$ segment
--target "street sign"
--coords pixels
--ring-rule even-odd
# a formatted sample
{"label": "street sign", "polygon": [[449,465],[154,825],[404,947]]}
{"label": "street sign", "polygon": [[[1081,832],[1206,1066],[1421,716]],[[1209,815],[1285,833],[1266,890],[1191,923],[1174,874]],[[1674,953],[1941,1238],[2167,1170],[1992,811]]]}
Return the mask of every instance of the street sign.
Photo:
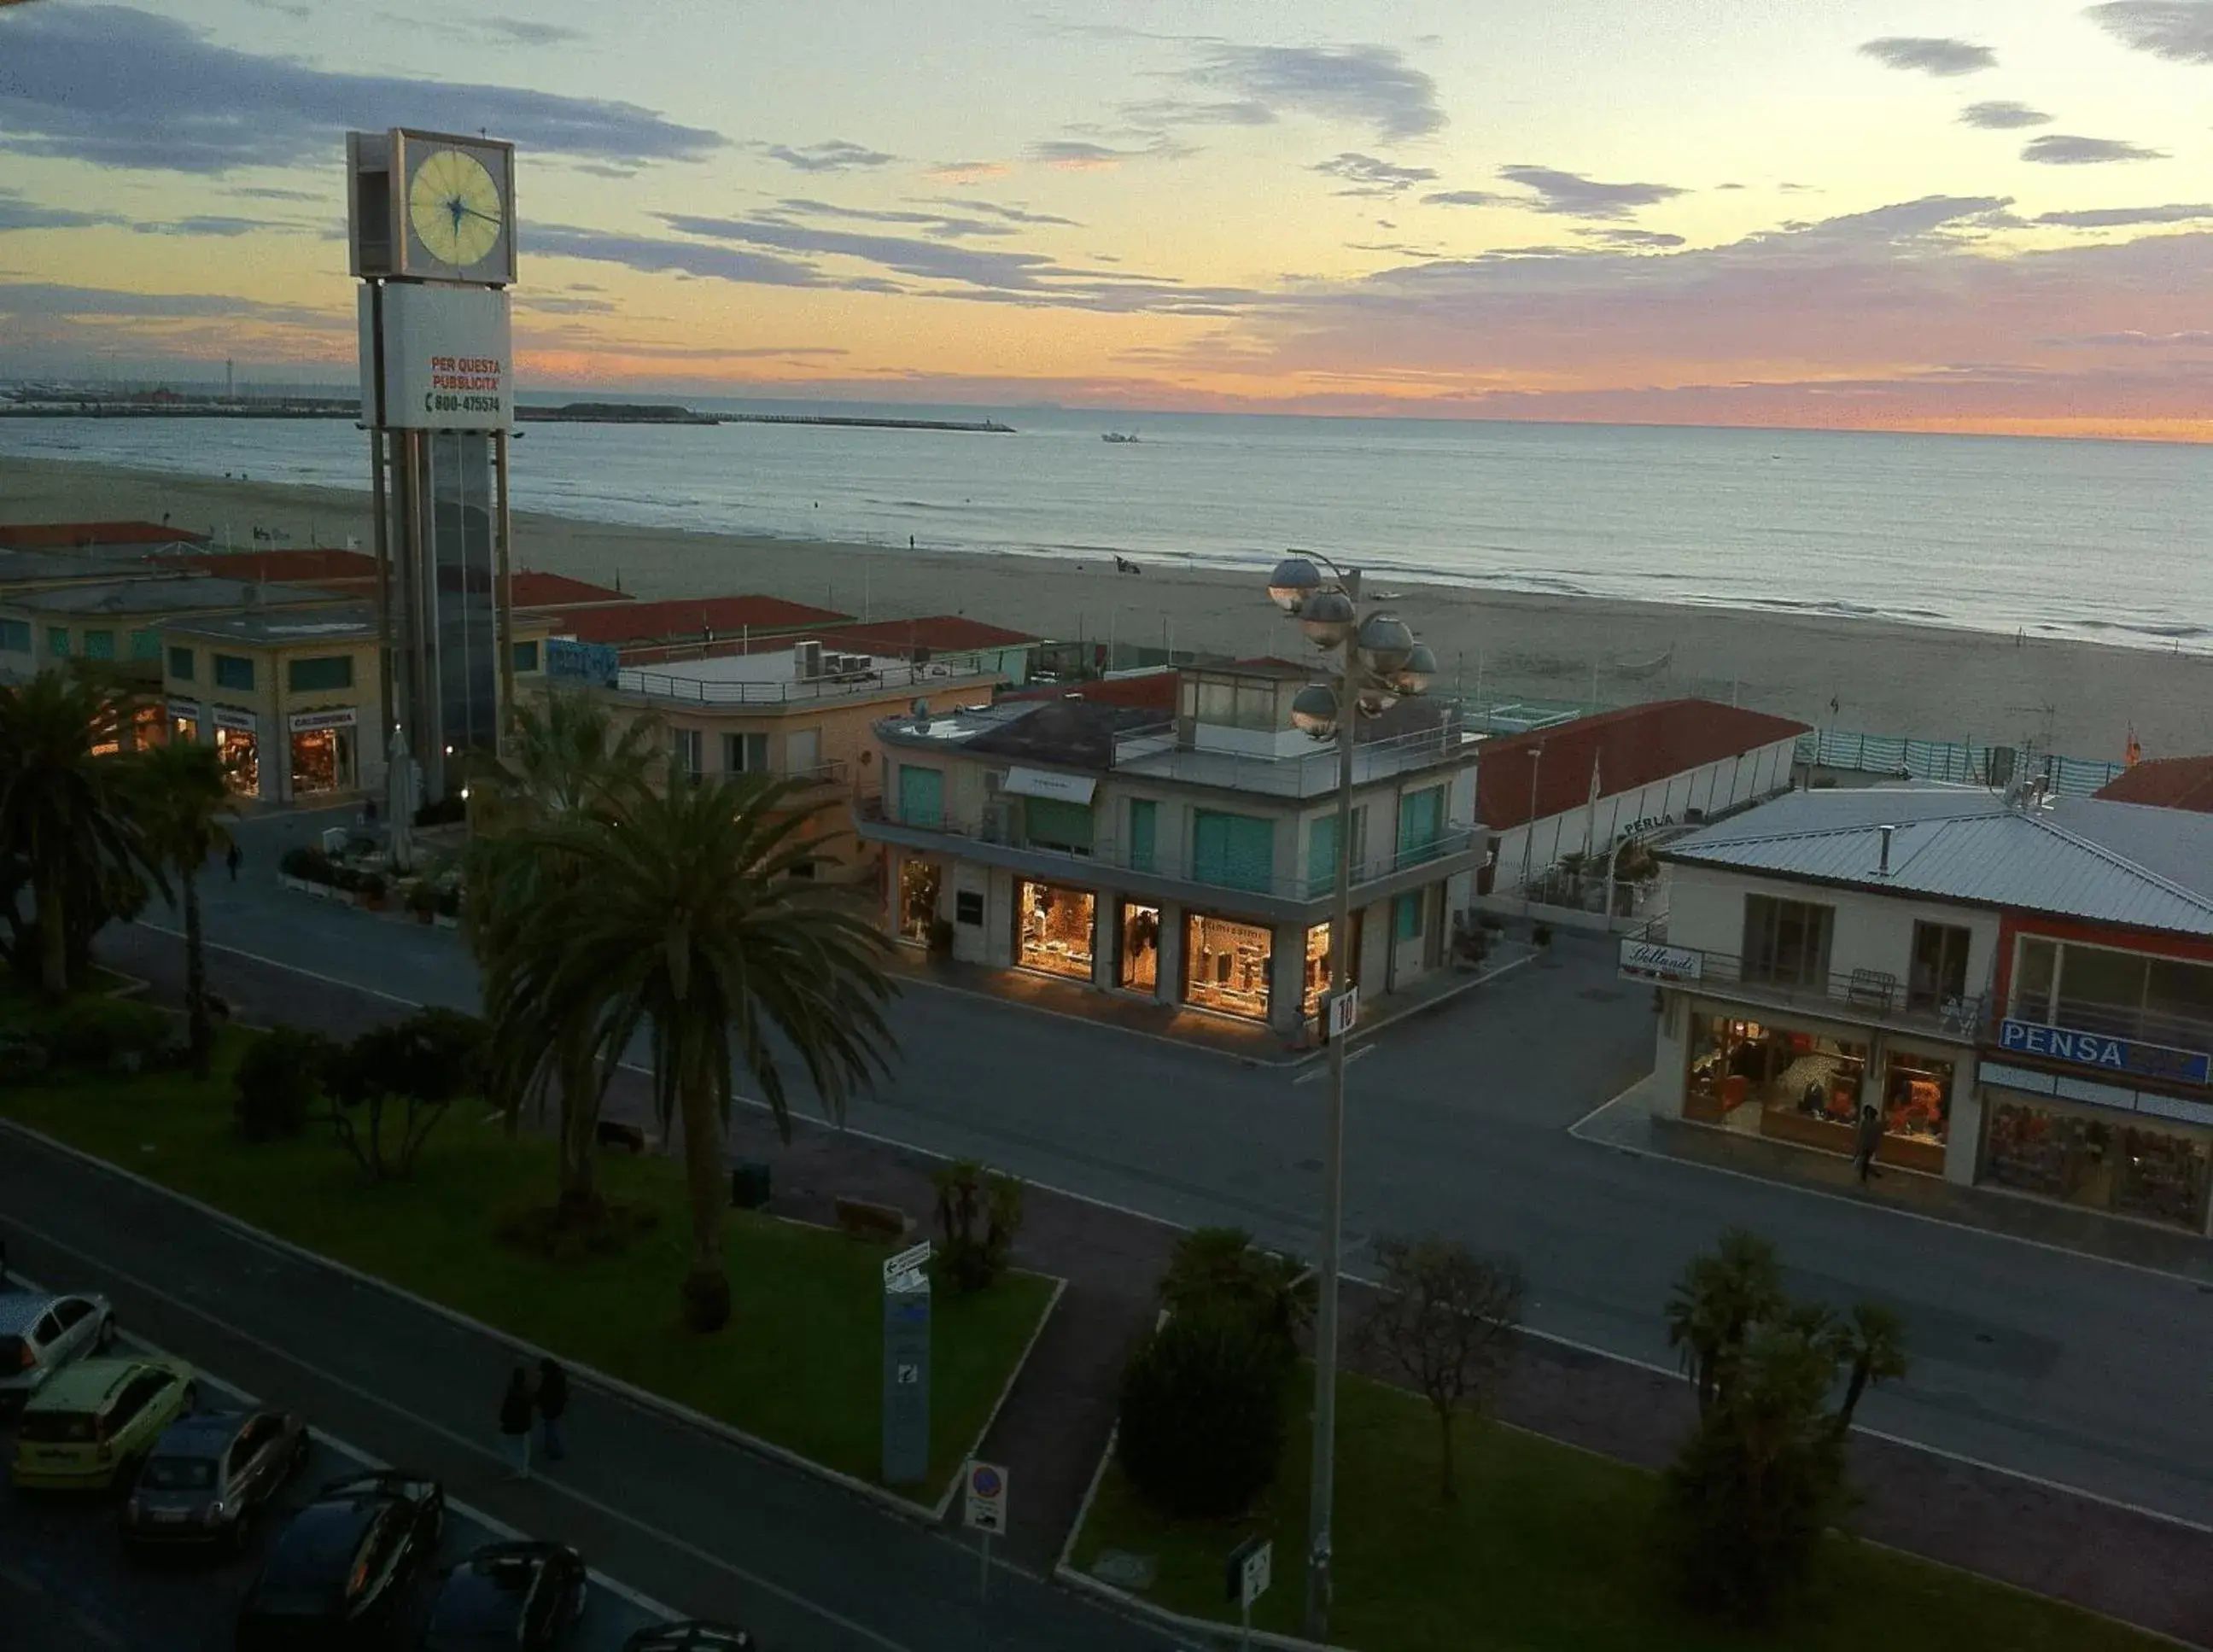
{"label": "street sign", "polygon": [[931,1297],[924,1277],[915,1274],[915,1289],[886,1289],[882,1381],[882,1479],[890,1485],[918,1484],[928,1477],[930,1434]]}
{"label": "street sign", "polygon": [[1343,1037],[1353,1030],[1356,1023],[1358,1010],[1358,988],[1353,984],[1329,999],[1328,1036],[1332,1039]]}
{"label": "street sign", "polygon": [[1247,1539],[1233,1551],[1228,1560],[1226,1577],[1228,1598],[1247,1612],[1266,1592],[1271,1582],[1272,1541],[1257,1536]]}
{"label": "street sign", "polygon": [[886,1290],[911,1289],[905,1282],[908,1276],[919,1273],[930,1259],[935,1251],[931,1241],[924,1241],[886,1259],[883,1265],[883,1277]]}
{"label": "street sign", "polygon": [[972,1460],[966,1478],[965,1526],[988,1535],[1002,1535],[1006,1531],[1008,1470],[997,1466]]}

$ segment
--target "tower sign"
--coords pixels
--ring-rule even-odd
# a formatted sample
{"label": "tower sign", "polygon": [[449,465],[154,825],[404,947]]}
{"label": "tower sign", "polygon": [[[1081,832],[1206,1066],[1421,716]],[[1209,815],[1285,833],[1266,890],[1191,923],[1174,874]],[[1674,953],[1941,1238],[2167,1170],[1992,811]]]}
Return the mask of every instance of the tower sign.
{"label": "tower sign", "polygon": [[507,460],[514,405],[509,285],[515,278],[513,148],[504,142],[399,129],[348,135],[351,271],[357,277],[362,421],[369,436],[382,626],[385,727],[395,820],[410,805],[406,757],[420,763],[423,797],[435,802],[459,783],[457,759],[468,751],[495,752],[513,694]]}

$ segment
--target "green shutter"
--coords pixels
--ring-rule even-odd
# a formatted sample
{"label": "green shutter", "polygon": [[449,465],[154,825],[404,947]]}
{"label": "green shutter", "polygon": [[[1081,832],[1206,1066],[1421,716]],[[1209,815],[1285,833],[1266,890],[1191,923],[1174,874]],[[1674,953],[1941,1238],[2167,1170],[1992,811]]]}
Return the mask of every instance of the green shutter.
{"label": "green shutter", "polygon": [[1128,849],[1128,866],[1131,870],[1149,873],[1155,869],[1158,806],[1155,800],[1134,799],[1130,802],[1130,838]]}
{"label": "green shutter", "polygon": [[1193,872],[1195,881],[1264,893],[1271,887],[1273,875],[1273,823],[1272,820],[1199,810],[1193,816]]}
{"label": "green shutter", "polygon": [[943,776],[938,770],[903,764],[899,767],[899,818],[901,824],[937,830],[943,826]]}
{"label": "green shutter", "polygon": [[1404,796],[1400,801],[1399,850],[1400,865],[1417,864],[1433,857],[1442,836],[1443,787],[1437,787]]}
{"label": "green shutter", "polygon": [[70,654],[70,632],[66,626],[49,626],[47,630],[47,646],[50,655],[56,658],[67,658]]}
{"label": "green shutter", "polygon": [[32,649],[32,631],[28,622],[14,619],[0,619],[0,648],[13,652],[28,654]]}
{"label": "green shutter", "polygon": [[1075,850],[1088,854],[1093,845],[1093,820],[1091,807],[1064,800],[1029,797],[1024,799],[1025,835],[1030,842],[1042,846]]}
{"label": "green shutter", "polygon": [[1309,897],[1326,892],[1334,887],[1338,820],[1336,814],[1332,813],[1314,819],[1309,825],[1307,884]]}
{"label": "green shutter", "polygon": [[152,630],[134,630],[129,633],[130,659],[138,661],[157,661],[161,658],[162,646],[159,631]]}
{"label": "green shutter", "polygon": [[1418,937],[1422,931],[1422,895],[1420,892],[1410,892],[1398,896],[1394,902],[1394,934],[1397,941],[1403,942]]}

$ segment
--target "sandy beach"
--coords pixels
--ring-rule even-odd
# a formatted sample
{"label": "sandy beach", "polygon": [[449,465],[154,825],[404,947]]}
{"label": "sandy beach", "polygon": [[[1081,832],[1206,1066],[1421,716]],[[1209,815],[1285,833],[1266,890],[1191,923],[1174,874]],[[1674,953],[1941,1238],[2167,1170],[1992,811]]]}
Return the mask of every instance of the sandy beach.
{"label": "sandy beach", "polygon": [[[1395,607],[1438,655],[1442,690],[1488,701],[1513,698],[1617,703],[1698,693],[1846,730],[1936,740],[2037,742],[2067,756],[2119,760],[2131,723],[2151,757],[2213,753],[2213,658],[1873,620],[1418,585],[1394,579]],[[522,513],[514,520],[517,564],[613,584],[643,598],[757,591],[873,618],[956,612],[1046,636],[1253,655],[1294,655],[1305,645],[1269,606],[1254,575],[1157,569],[1121,576],[1106,556],[1094,561],[856,546],[628,527]],[[290,546],[372,544],[368,491],[180,477],[61,461],[0,460],[0,522],[162,517],[250,549],[257,526]]]}

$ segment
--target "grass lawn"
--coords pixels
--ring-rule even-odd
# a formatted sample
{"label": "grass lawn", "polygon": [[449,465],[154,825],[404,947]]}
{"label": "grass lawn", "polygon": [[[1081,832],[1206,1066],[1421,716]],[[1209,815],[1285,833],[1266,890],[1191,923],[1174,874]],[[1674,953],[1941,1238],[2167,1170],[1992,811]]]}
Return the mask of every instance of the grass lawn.
{"label": "grass lawn", "polygon": [[[1816,1594],[1784,1628],[1769,1637],[1724,1631],[1684,1619],[1668,1605],[1649,1550],[1657,1480],[1650,1473],[1495,1424],[1461,1431],[1460,1498],[1448,1506],[1438,1499],[1436,1426],[1422,1400],[1375,1383],[1348,1377],[1340,1389],[1333,1642],[1371,1652],[1740,1652],[1759,1647],[1800,1652],[1950,1652],[1961,1647],[2021,1652],[2148,1652],[2171,1644],[2048,1600],[1842,1538],[1833,1539]],[[1255,1626],[1297,1634],[1303,1607],[1308,1436],[1302,1421],[1293,1428],[1279,1484],[1260,1508],[1241,1522],[1178,1523],[1151,1513],[1112,1464],[1077,1542],[1073,1564],[1087,1572],[1106,1548],[1155,1558],[1157,1575],[1145,1598],[1187,1614],[1235,1619],[1222,1596],[1226,1556],[1249,1533],[1274,1539],[1273,1587],[1256,1606]]]}
{"label": "grass lawn", "polygon": [[[494,1236],[500,1211],[551,1199],[556,1181],[552,1144],[533,1137],[511,1140],[473,1107],[455,1107],[432,1134],[409,1180],[372,1187],[324,1126],[290,1142],[247,1146],[233,1133],[227,1069],[247,1033],[227,1033],[216,1079],[202,1084],[182,1074],[72,1080],[0,1094],[0,1113],[223,1209],[260,1228],[846,1472],[873,1481],[879,1478],[882,1247],[733,1209],[724,1214],[734,1321],[715,1338],[692,1337],[677,1325],[678,1290],[688,1245],[680,1166],[658,1158],[609,1154],[601,1161],[607,1193],[660,1211],[659,1226],[616,1256],[555,1264],[527,1255]],[[934,1306],[932,1497],[972,1445],[1052,1294],[1048,1280],[1012,1274],[990,1291],[962,1298],[941,1294]]]}

